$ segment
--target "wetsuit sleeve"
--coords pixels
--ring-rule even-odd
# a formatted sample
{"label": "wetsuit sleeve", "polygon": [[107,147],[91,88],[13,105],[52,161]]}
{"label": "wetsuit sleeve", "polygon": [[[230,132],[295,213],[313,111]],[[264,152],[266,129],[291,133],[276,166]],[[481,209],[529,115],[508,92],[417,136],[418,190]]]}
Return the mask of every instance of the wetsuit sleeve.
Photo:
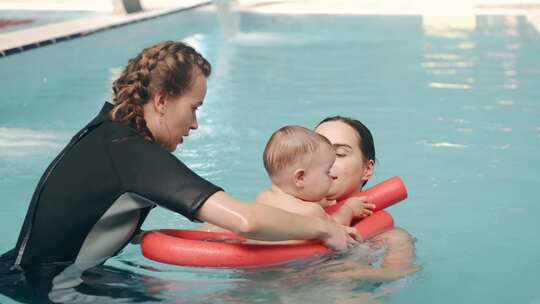
{"label": "wetsuit sleeve", "polygon": [[181,214],[193,221],[199,221],[196,217],[198,210],[213,193],[224,190],[206,180],[195,173],[173,155],[154,142],[145,140],[138,136],[109,141],[108,148],[112,163],[118,177],[126,192],[131,192],[142,196],[165,208]]}

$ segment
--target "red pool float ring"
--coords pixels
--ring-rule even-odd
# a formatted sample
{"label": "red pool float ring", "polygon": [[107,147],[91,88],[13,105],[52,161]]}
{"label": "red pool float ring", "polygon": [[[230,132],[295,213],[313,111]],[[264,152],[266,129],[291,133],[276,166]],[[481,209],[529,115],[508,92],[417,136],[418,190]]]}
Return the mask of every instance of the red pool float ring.
{"label": "red pool float ring", "polygon": [[[285,262],[296,259],[305,258],[318,254],[327,254],[330,250],[320,242],[311,242],[299,244],[275,245],[241,244],[245,238],[229,232],[212,232],[168,229],[145,232],[141,242],[142,255],[150,259],[164,263],[183,266],[202,267],[241,268],[271,265]],[[405,198],[407,194],[404,185],[398,177],[394,177],[365,191],[351,196],[367,195],[376,206],[375,213],[359,222],[354,226],[364,240],[368,239],[393,227],[393,218],[388,212],[380,210]],[[338,202],[329,212],[335,211],[342,202]]]}
{"label": "red pool float ring", "polygon": [[[146,232],[141,242],[142,254],[148,258],[160,262],[174,265],[200,267],[240,268],[277,264],[296,259],[309,257],[318,254],[327,254],[330,250],[320,242],[313,242],[298,244],[276,245],[266,245],[231,243],[231,241],[241,241],[246,239],[231,233],[225,232],[212,232],[183,230],[166,229]],[[391,215],[384,211],[379,211],[358,223],[355,227],[364,239],[368,239],[380,233],[393,227],[393,220]]]}

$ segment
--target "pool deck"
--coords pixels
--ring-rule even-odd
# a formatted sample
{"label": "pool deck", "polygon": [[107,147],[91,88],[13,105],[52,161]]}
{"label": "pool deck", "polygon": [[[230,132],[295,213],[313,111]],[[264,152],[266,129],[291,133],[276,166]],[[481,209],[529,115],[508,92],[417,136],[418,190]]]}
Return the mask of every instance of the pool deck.
{"label": "pool deck", "polygon": [[335,0],[331,1],[319,0],[269,0],[265,1],[257,0],[245,0],[239,1],[241,10],[259,13],[290,14],[335,14],[358,15],[426,15],[449,16],[492,15],[521,15],[533,13],[540,14],[540,0],[535,0],[524,1],[516,0],[455,0],[451,1],[441,0],[394,0],[390,1],[376,0]]}
{"label": "pool deck", "polygon": [[[99,12],[106,12],[103,14],[60,22],[8,32],[0,33],[0,57],[7,56],[31,49],[87,35],[111,28],[146,20],[162,16],[180,11],[211,4],[211,1],[191,0],[181,1],[181,4],[176,5],[145,7],[144,11],[138,13],[128,14],[116,14],[112,12],[112,5],[108,6],[102,1],[96,1],[93,6],[81,2],[77,4],[77,0],[70,3],[60,1],[43,1],[46,5],[39,5],[40,1],[35,1],[28,3],[17,1],[0,1],[0,9],[24,10],[28,9],[39,10],[79,10],[89,10]],[[58,4],[65,4],[64,6]]]}
{"label": "pool deck", "polygon": [[[141,0],[144,11],[127,15],[113,13],[112,0],[104,0],[87,1],[81,0],[31,0],[27,1],[9,0],[0,0],[0,14],[2,9],[19,10],[65,10],[92,11],[100,13],[95,16],[87,17],[23,29],[10,32],[0,33],[0,57],[6,56],[46,45],[87,35],[104,30],[173,13],[196,7],[206,7],[213,10],[212,1],[208,0],[185,0],[181,1],[165,0]],[[352,0],[238,0],[237,9],[241,12],[283,14],[339,14],[372,15],[426,15],[449,16],[494,15],[526,15],[533,20],[540,20],[540,0],[521,1],[517,0],[456,0],[452,1],[436,0],[395,0],[391,1],[371,0],[360,1]]]}

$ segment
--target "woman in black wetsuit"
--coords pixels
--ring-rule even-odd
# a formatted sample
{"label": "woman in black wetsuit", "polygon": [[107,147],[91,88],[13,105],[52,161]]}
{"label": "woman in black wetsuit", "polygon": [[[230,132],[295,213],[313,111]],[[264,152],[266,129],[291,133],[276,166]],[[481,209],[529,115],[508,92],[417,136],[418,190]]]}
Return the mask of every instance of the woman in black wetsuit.
{"label": "woman in black wetsuit", "polygon": [[355,229],[316,219],[300,216],[259,204],[245,204],[227,194],[219,187],[198,176],[171,154],[191,130],[198,127],[196,112],[203,102],[206,92],[207,79],[211,71],[210,63],[192,48],[180,42],[166,41],[146,49],[128,63],[121,75],[113,84],[113,104],[106,103],[94,120],[78,132],[45,171],[34,193],[15,248],[1,256],[0,275],[19,273],[25,275],[14,281],[17,288],[1,288],[0,292],[16,298],[16,289],[24,285],[24,290],[46,295],[52,302],[61,302],[66,290],[76,290],[84,281],[83,273],[118,253],[137,233],[151,208],[158,205],[179,213],[194,221],[207,221],[252,239],[268,240],[319,239],[334,249],[343,249],[354,243]]}

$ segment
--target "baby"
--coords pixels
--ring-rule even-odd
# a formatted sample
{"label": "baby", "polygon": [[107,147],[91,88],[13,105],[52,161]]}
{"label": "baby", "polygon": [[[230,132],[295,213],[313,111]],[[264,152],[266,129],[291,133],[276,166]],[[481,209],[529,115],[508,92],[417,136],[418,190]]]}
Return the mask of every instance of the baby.
{"label": "baby", "polygon": [[[256,199],[257,203],[265,204],[286,210],[290,212],[332,220],[344,225],[350,226],[352,220],[356,218],[362,218],[372,214],[375,205],[366,203],[366,197],[356,198],[349,198],[341,208],[331,216],[326,213],[323,208],[336,202],[327,200],[328,192],[335,178],[332,171],[336,156],[336,152],[327,138],[311,130],[297,126],[286,126],[276,131],[271,137],[266,146],[263,158],[265,167],[272,182],[271,187],[259,193]],[[327,268],[328,273],[323,270],[319,275],[331,278],[359,278],[376,281],[393,280],[417,271],[419,268],[412,265],[414,254],[405,244],[398,248],[389,248],[386,253],[381,267],[374,267],[369,264],[355,263],[347,261],[340,263],[333,269]]]}
{"label": "baby", "polygon": [[264,165],[272,183],[271,187],[259,193],[256,199],[257,203],[265,204],[294,213],[331,220],[349,226],[353,218],[361,218],[372,214],[373,204],[366,204],[366,198],[349,199],[338,211],[331,216],[326,213],[323,208],[335,203],[326,199],[329,190],[335,178],[332,174],[332,167],[336,157],[333,145],[323,136],[302,126],[285,126],[273,133],[266,146],[263,156]]}
{"label": "baby", "polygon": [[[293,213],[334,221],[349,227],[353,218],[361,218],[371,215],[374,205],[366,203],[366,197],[351,198],[336,212],[331,216],[327,214],[323,208],[336,203],[326,199],[329,190],[335,177],[332,176],[332,167],[336,157],[334,149],[330,142],[323,136],[302,126],[285,126],[273,133],[266,146],[263,156],[264,165],[272,183],[271,188],[261,191],[256,198],[256,203],[264,204]],[[198,226],[197,230],[212,231],[224,231],[218,227],[208,224]]]}

